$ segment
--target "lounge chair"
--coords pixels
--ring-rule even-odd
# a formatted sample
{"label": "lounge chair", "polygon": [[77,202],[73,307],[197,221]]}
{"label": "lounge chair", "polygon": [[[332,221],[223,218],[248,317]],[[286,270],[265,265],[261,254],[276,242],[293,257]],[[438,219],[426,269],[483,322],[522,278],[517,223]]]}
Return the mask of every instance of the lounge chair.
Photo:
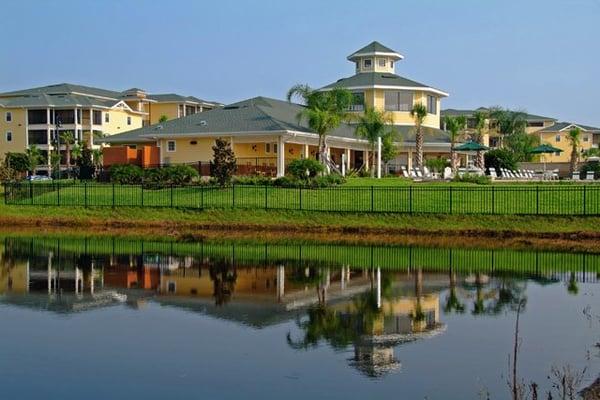
{"label": "lounge chair", "polygon": [[580,172],[578,171],[574,171],[572,174],[572,180],[580,180]]}
{"label": "lounge chair", "polygon": [[410,177],[407,171],[405,166],[401,166],[401,168],[402,174],[404,178],[408,178]]}
{"label": "lounge chair", "polygon": [[586,181],[593,181],[594,179],[595,174],[594,171],[587,171],[586,177]]}
{"label": "lounge chair", "polygon": [[414,168],[415,173],[417,178],[423,178],[423,175],[420,169],[418,168]]}
{"label": "lounge chair", "polygon": [[496,169],[492,167],[493,168],[488,168],[488,174],[492,179],[496,179],[497,178]]}

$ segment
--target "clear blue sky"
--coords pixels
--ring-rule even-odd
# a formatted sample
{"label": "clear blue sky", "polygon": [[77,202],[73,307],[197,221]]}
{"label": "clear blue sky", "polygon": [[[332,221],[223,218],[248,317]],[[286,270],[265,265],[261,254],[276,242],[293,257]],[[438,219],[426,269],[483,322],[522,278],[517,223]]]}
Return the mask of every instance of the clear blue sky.
{"label": "clear blue sky", "polygon": [[116,90],[138,87],[154,92],[176,92],[227,103],[259,95],[283,98],[287,89],[296,82],[318,87],[353,73],[353,67],[344,57],[374,39],[406,55],[397,66],[397,74],[446,90],[451,96],[443,102],[443,107],[465,108],[494,105],[525,109],[529,112],[600,127],[600,29],[600,0],[405,0],[339,1],[326,0],[216,1],[156,1],[16,0],[3,2],[0,34],[4,39],[0,59],[0,91],[64,82],[83,84]]}

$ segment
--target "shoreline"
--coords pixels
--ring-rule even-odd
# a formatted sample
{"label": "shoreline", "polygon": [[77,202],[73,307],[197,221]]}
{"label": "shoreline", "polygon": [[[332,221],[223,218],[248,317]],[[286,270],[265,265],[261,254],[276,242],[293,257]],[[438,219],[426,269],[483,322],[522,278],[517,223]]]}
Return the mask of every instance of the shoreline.
{"label": "shoreline", "polygon": [[386,214],[369,215],[315,212],[304,212],[245,210],[214,210],[196,211],[177,209],[150,209],[128,208],[115,209],[74,207],[70,208],[1,205],[0,210],[0,233],[37,233],[90,235],[147,236],[164,237],[177,240],[229,239],[282,241],[289,240],[316,241],[339,243],[383,244],[398,245],[425,244],[433,246],[486,247],[537,248],[544,249],[600,252],[600,217],[556,217],[472,215],[466,216]]}

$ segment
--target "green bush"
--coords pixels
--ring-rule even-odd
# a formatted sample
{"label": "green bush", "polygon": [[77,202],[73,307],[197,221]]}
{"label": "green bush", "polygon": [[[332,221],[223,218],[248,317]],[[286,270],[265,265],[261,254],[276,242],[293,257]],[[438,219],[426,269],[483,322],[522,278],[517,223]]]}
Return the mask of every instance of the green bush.
{"label": "green bush", "polygon": [[288,176],[284,176],[276,179],[272,181],[273,186],[290,188],[304,186],[304,182]]}
{"label": "green bush", "polygon": [[25,172],[29,171],[30,167],[30,163],[29,158],[26,153],[14,153],[10,152],[6,154],[4,162],[5,166],[6,166],[17,172]]}
{"label": "green bush", "polygon": [[294,160],[287,166],[287,170],[291,176],[298,180],[302,180],[306,181],[315,177],[324,171],[324,167],[321,163],[314,159],[310,158],[305,158],[303,159],[298,159]]}
{"label": "green bush", "polygon": [[485,175],[470,174],[468,173],[466,174],[458,175],[457,174],[453,180],[455,182],[472,183],[477,184],[481,184],[483,185],[492,183],[491,182],[491,178]]}
{"label": "green bush", "polygon": [[580,171],[580,176],[583,178],[587,177],[586,176],[588,171],[594,171],[595,180],[600,178],[600,162],[596,161],[592,161],[592,162],[589,161],[587,162],[581,166]]}
{"label": "green bush", "polygon": [[429,159],[425,161],[425,165],[430,169],[436,172],[441,173],[443,172],[445,168],[450,166],[450,162],[446,159],[445,158],[437,157],[438,158]]}
{"label": "green bush", "polygon": [[334,174],[319,176],[312,180],[311,186],[318,187],[326,187],[338,185],[345,183],[345,178],[340,175]]}
{"label": "green bush", "polygon": [[110,176],[111,182],[122,184],[140,184],[144,175],[144,171],[139,166],[127,164],[128,165],[114,165],[110,167]]}
{"label": "green bush", "polygon": [[249,185],[264,186],[272,184],[272,179],[268,177],[261,176],[255,175],[257,176],[242,176],[234,178],[233,181],[234,184],[245,185]]}
{"label": "green bush", "polygon": [[186,165],[177,165],[173,166],[168,166],[161,168],[143,170],[143,180],[145,184],[161,186],[190,184],[198,178],[198,172],[193,167]]}
{"label": "green bush", "polygon": [[495,168],[497,173],[499,173],[501,168],[512,170],[517,170],[517,158],[515,154],[510,150],[505,148],[500,148],[498,149],[494,149],[489,151],[484,154],[485,164],[485,168]]}

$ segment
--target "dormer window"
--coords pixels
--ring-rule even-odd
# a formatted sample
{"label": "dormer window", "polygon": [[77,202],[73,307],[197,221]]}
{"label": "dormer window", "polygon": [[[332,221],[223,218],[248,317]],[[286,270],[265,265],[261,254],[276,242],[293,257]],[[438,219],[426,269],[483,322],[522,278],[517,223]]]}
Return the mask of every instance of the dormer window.
{"label": "dormer window", "polygon": [[363,64],[364,68],[371,68],[372,66],[372,59],[364,59]]}
{"label": "dormer window", "polygon": [[384,58],[380,58],[378,62],[380,68],[381,67],[386,67],[386,59]]}
{"label": "dormer window", "polygon": [[394,61],[390,61],[390,68],[393,68],[394,66]]}

